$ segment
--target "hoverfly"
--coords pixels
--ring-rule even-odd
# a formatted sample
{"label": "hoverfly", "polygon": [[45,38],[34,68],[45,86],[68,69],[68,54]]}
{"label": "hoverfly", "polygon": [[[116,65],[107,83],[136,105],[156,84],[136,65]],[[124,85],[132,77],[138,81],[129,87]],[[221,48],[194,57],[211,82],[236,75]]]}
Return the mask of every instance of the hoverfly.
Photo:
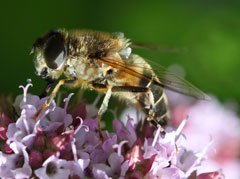
{"label": "hoverfly", "polygon": [[[129,39],[125,38],[122,33],[114,33],[112,34],[101,32],[85,30],[74,30],[68,32],[64,30],[58,30],[54,31],[50,31],[41,37],[37,39],[33,45],[32,52],[36,53],[35,60],[36,74],[45,79],[48,82],[47,91],[52,88],[54,83],[58,80],[63,73],[65,79],[60,79],[52,91],[47,101],[36,114],[33,118],[35,120],[42,110],[52,102],[61,85],[69,87],[78,87],[91,89],[106,94],[98,112],[98,127],[100,132],[100,121],[101,115],[106,111],[111,95],[116,96],[130,104],[142,109],[147,116],[147,120],[157,127],[157,124],[164,125],[168,116],[167,100],[162,89],[164,88],[201,99],[206,99],[207,97],[203,92],[179,77],[169,72],[165,69],[156,64],[152,65],[143,58],[135,54],[131,53],[131,47],[135,45],[130,43]],[[154,65],[156,71],[152,70]]]}

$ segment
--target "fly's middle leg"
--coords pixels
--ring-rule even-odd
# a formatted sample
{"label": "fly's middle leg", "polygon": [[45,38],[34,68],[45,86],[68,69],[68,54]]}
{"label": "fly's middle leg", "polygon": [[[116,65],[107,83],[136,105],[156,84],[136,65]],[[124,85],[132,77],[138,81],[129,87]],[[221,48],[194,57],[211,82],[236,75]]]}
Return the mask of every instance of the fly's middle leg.
{"label": "fly's middle leg", "polygon": [[98,130],[100,139],[103,143],[104,139],[101,131],[101,117],[103,113],[107,110],[108,105],[112,92],[112,88],[113,87],[109,86],[107,87],[107,91],[103,101],[99,109],[97,117]]}
{"label": "fly's middle leg", "polygon": [[98,128],[100,139],[103,143],[104,139],[101,130],[100,121],[101,123],[101,115],[107,110],[108,104],[109,101],[112,94],[112,92],[134,92],[132,93],[146,92],[147,90],[148,89],[144,87],[126,86],[114,86],[106,85],[102,84],[92,83],[92,87],[97,90],[105,90],[106,92],[105,96],[100,108],[99,109],[97,118],[98,122]]}
{"label": "fly's middle leg", "polygon": [[147,120],[152,123],[155,127],[158,127],[158,125],[163,126],[165,126],[167,122],[168,114],[167,101],[165,96],[163,92],[163,89],[151,83],[153,82],[151,81],[150,80],[146,86],[148,87],[147,95],[143,95],[140,99],[144,101],[144,103],[142,103],[143,109],[144,107],[147,115],[148,115]]}

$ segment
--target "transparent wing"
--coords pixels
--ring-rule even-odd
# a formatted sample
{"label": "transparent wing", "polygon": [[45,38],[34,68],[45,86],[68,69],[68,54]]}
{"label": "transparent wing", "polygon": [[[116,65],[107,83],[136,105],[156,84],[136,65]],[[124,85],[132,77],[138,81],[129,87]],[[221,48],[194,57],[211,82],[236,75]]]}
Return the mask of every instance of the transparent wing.
{"label": "transparent wing", "polygon": [[130,45],[130,47],[135,48],[139,48],[149,50],[162,52],[169,53],[182,53],[187,51],[187,49],[185,48],[179,48],[169,47],[165,45],[166,46],[162,46],[151,44],[142,43],[136,42],[132,42]]}
{"label": "transparent wing", "polygon": [[163,67],[155,62],[148,60],[146,60],[151,66],[159,82],[155,82],[167,89],[180,93],[185,95],[194,97],[198,99],[207,100],[208,100],[211,98],[199,89],[189,82],[185,80],[179,76]]}
{"label": "transparent wing", "polygon": [[[123,62],[121,62],[117,60],[105,58],[103,58],[99,60],[101,61],[101,62],[123,71],[130,74],[140,78],[146,79],[151,81],[152,79],[152,83],[158,85],[162,87],[179,93],[199,99],[205,100],[209,100],[211,98],[210,97],[206,95],[206,94],[196,87],[187,81],[172,72],[168,71],[168,70],[157,63],[150,60],[143,59],[150,65],[149,67],[143,66],[145,62],[139,63],[132,63],[133,58],[131,61],[126,60]],[[137,57],[141,58],[142,57],[136,56]]]}

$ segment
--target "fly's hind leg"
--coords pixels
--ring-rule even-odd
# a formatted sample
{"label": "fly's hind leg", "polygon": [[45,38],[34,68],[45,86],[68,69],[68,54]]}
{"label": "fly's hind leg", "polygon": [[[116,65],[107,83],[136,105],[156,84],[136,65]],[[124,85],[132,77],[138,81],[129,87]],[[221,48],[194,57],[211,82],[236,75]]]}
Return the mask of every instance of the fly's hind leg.
{"label": "fly's hind leg", "polygon": [[148,88],[147,93],[148,93],[149,109],[147,119],[147,121],[151,122],[155,127],[160,127],[161,129],[161,134],[164,135],[165,133],[165,131],[163,127],[160,122],[165,116],[166,118],[167,113],[164,113],[161,117],[157,116],[156,112],[157,108],[157,104],[162,101],[163,97],[163,92],[161,95],[159,99],[155,102],[154,100],[154,96],[152,91]]}
{"label": "fly's hind leg", "polygon": [[155,119],[156,112],[154,111],[156,110],[155,107],[157,103],[157,101],[155,104],[154,100],[154,96],[153,93],[150,89],[150,87],[152,83],[152,81],[149,81],[147,85],[145,86],[149,89],[146,92],[148,93],[149,103],[149,109],[147,119],[147,121],[151,122],[156,128],[158,125],[158,121],[156,120]]}
{"label": "fly's hind leg", "polygon": [[[155,127],[158,127],[159,122],[158,121],[156,118],[156,106],[162,99],[162,98],[154,102],[154,96],[151,90],[148,86],[146,87],[128,86],[115,86],[113,87],[112,88],[112,92],[124,92],[141,93],[147,93],[148,95],[148,106],[144,106],[148,109],[147,120],[147,121],[151,122]],[[161,125],[162,131],[164,131],[164,130]]]}
{"label": "fly's hind leg", "polygon": [[169,116],[169,112],[167,102],[166,96],[164,94],[162,89],[161,91],[157,91],[160,92],[159,95],[155,95],[156,97],[155,105],[156,111],[156,119],[155,117],[156,122],[162,126],[166,126],[167,125],[167,121]]}
{"label": "fly's hind leg", "polygon": [[146,107],[148,108],[147,121],[151,122],[155,127],[156,127],[160,126],[161,130],[161,133],[164,134],[164,128],[161,126],[156,118],[156,104],[157,104],[163,99],[160,99],[156,102],[154,102],[154,96],[152,92],[148,86],[147,87],[143,87],[127,86],[115,86],[112,88],[112,92],[124,92],[141,93],[147,93],[148,95],[149,106]]}
{"label": "fly's hind leg", "polygon": [[149,88],[148,88],[147,92],[149,99],[149,109],[148,114],[147,121],[152,122],[150,121],[154,121],[155,113],[155,107],[154,98],[153,94]]}

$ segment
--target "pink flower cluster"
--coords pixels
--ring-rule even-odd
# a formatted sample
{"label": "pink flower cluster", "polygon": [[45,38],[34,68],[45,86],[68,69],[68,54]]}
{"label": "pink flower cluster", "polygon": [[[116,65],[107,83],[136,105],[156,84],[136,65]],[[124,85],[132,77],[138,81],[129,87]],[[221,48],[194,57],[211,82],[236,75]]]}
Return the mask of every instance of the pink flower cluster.
{"label": "pink flower cluster", "polygon": [[[18,96],[15,101],[14,106],[17,113],[19,115],[17,120],[11,119],[2,111],[0,117],[0,178],[40,178],[44,179],[49,178],[70,178],[74,179],[87,177],[100,179],[111,178],[132,178],[136,179],[147,178],[175,179],[188,178],[208,179],[224,178],[220,171],[216,171],[207,173],[199,173],[198,170],[206,156],[210,143],[206,144],[203,148],[196,151],[189,150],[185,145],[186,139],[181,132],[188,120],[183,120],[176,130],[169,127],[164,134],[160,126],[155,130],[148,122],[134,124],[132,117],[128,117],[126,125],[115,118],[113,121],[113,128],[115,132],[111,133],[107,131],[103,131],[104,142],[101,142],[97,131],[96,114],[86,114],[86,102],[71,107],[70,111],[72,115],[67,112],[68,105],[71,95],[65,99],[64,107],[58,107],[54,102],[43,111],[41,113],[35,122],[32,117],[44,103],[46,98],[41,99],[37,96],[26,93],[31,84],[28,84],[23,90],[23,95]],[[96,108],[93,104],[90,108]]]}
{"label": "pink flower cluster", "polygon": [[208,172],[217,170],[221,169],[224,174],[226,178],[233,179],[240,178],[240,120],[235,111],[236,107],[234,104],[221,104],[217,99],[213,97],[210,101],[192,101],[190,98],[188,99],[176,93],[168,91],[167,93],[168,95],[169,103],[171,107],[171,118],[170,122],[172,126],[178,126],[181,122],[183,116],[188,115],[189,119],[187,125],[184,127],[183,132],[187,137],[186,145],[188,149],[196,150],[205,146],[211,139],[212,143],[212,149],[207,151],[208,160],[204,161],[203,165],[198,168],[198,171],[203,172]]}

